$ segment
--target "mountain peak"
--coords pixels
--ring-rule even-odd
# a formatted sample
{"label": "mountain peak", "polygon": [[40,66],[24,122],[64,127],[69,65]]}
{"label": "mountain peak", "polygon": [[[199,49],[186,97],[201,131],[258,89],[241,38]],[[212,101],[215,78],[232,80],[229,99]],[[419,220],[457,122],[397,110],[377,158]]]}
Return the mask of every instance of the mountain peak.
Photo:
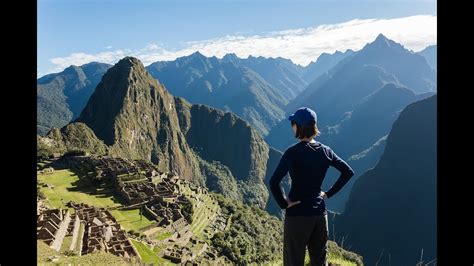
{"label": "mountain peak", "polygon": [[83,83],[87,78],[81,67],[74,65],[70,65],[72,66],[67,67],[62,73],[70,78],[75,79],[80,83]]}
{"label": "mountain peak", "polygon": [[377,42],[378,41],[388,41],[388,38],[381,33],[376,37],[375,41]]}
{"label": "mountain peak", "polygon": [[390,42],[391,42],[387,37],[380,33],[376,38],[371,44],[373,45],[380,46],[390,46]]}
{"label": "mountain peak", "polygon": [[201,52],[197,51],[196,51],[189,56],[191,57],[199,57],[200,58],[205,57]]}
{"label": "mountain peak", "polygon": [[95,66],[111,66],[110,64],[94,61],[87,63],[80,66],[81,68]]}
{"label": "mountain peak", "polygon": [[70,66],[64,69],[63,73],[67,74],[72,73],[76,73],[82,70],[81,69],[79,66],[74,65],[70,65]]}
{"label": "mountain peak", "polygon": [[176,59],[175,62],[176,62],[178,67],[182,67],[187,65],[191,65],[199,69],[203,69],[207,72],[208,70],[212,68],[212,63],[208,60],[211,59],[207,57],[198,51],[195,51],[195,52],[187,56],[183,56]]}
{"label": "mountain peak", "polygon": [[134,57],[128,56],[123,58],[117,63],[117,64],[110,68],[111,72],[116,73],[117,77],[121,76],[129,78],[133,76],[134,78],[132,79],[136,80],[138,76],[147,76],[148,74],[142,62],[138,59]]}
{"label": "mountain peak", "polygon": [[224,56],[222,59],[224,62],[236,62],[240,60],[240,58],[234,53],[229,53],[225,55]]}
{"label": "mountain peak", "polygon": [[139,66],[144,67],[141,61],[135,57],[127,56],[123,58],[115,65],[118,66]]}
{"label": "mountain peak", "polygon": [[226,58],[238,58],[236,54],[234,53],[228,53],[223,57]]}
{"label": "mountain peak", "polygon": [[388,38],[382,34],[379,34],[373,42],[367,44],[366,47],[370,47],[370,49],[374,49],[376,50],[383,49],[387,49],[387,48],[391,49],[400,50],[398,51],[406,50],[402,45]]}

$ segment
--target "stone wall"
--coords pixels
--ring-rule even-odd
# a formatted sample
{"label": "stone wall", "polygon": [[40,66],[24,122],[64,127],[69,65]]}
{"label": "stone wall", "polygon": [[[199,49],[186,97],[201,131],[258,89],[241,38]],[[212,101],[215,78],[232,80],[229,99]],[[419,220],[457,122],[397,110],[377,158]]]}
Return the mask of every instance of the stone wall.
{"label": "stone wall", "polygon": [[59,229],[56,231],[54,240],[50,245],[54,250],[59,251],[61,247],[63,240],[65,236],[66,235],[70,220],[70,214],[68,210],[64,215],[63,219],[59,226]]}

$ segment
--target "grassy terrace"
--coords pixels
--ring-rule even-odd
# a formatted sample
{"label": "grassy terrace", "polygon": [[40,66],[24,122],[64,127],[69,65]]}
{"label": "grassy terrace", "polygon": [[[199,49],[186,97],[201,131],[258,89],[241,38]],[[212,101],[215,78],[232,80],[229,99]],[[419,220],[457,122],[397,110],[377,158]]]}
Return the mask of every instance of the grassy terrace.
{"label": "grassy terrace", "polygon": [[[81,185],[79,178],[76,174],[68,170],[57,170],[52,174],[38,174],[37,178],[39,182],[54,186],[53,188],[47,187],[41,187],[41,190],[45,195],[47,199],[44,203],[53,208],[66,208],[65,204],[69,201],[87,204],[96,207],[110,207],[123,206],[114,196],[114,193],[112,187],[102,187],[94,188]],[[140,217],[138,208],[135,210],[111,210],[112,214],[122,226],[126,230],[131,230],[140,231],[144,227],[154,223],[155,222],[144,216]]]}
{"label": "grassy terrace", "polygon": [[164,232],[166,233],[159,234],[154,238],[157,240],[163,240],[168,238],[172,236],[172,233],[168,232]]}
{"label": "grassy terrace", "polygon": [[214,219],[217,214],[219,207],[218,203],[214,200],[210,194],[194,194],[201,198],[202,202],[198,202],[195,198],[190,197],[193,193],[189,187],[185,185],[183,188],[183,193],[192,201],[194,211],[193,216],[193,221],[191,225],[191,231],[197,236],[202,236],[202,233],[205,227]]}
{"label": "grassy terrace", "polygon": [[174,265],[174,264],[167,260],[158,256],[157,254],[159,251],[159,249],[155,248],[156,249],[152,249],[147,245],[138,241],[131,239],[131,241],[135,248],[136,248],[142,259],[142,262],[149,264],[158,265]]}
{"label": "grassy terrace", "polygon": [[63,253],[69,250],[72,240],[73,237],[71,236],[65,236],[64,238],[59,252],[62,253]]}

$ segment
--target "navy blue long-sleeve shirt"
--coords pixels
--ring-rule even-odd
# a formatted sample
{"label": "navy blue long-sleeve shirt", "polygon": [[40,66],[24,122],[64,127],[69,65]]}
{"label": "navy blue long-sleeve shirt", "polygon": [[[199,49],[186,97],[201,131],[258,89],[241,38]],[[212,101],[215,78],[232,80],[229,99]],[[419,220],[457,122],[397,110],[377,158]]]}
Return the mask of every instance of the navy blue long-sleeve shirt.
{"label": "navy blue long-sleeve shirt", "polygon": [[[322,184],[329,166],[332,166],[341,172],[340,176],[333,186],[325,193],[329,199],[344,186],[354,174],[352,168],[343,160],[333,152],[331,148],[319,142],[310,143],[305,141],[301,141],[293,145],[286,150],[270,180],[270,185],[271,191],[280,208],[286,209],[286,216],[299,216],[320,215],[326,213],[326,208],[324,200],[320,194]],[[291,201],[300,201],[302,202],[287,209],[288,204],[283,196],[280,186],[281,179],[289,172],[291,180],[291,188],[288,196]]]}

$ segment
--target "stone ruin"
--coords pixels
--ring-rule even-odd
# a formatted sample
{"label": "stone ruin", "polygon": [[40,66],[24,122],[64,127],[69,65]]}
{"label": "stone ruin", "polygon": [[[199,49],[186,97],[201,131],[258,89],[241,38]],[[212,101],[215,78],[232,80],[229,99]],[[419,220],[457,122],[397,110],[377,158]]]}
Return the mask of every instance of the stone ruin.
{"label": "stone ruin", "polygon": [[[65,249],[72,250],[76,250],[79,255],[87,254],[99,250],[101,250],[123,258],[140,257],[138,253],[116,220],[108,210],[101,208],[92,207],[85,204],[76,204],[69,201],[68,206],[74,208],[75,214],[70,214],[69,210],[61,210],[59,209],[47,210],[38,215],[37,226],[37,239],[41,240],[57,251],[60,251],[65,236],[72,236],[71,244]],[[79,230],[82,225],[83,230]]]}
{"label": "stone ruin", "polygon": [[181,247],[177,245],[174,245],[176,246],[166,248],[164,252],[163,253],[163,257],[175,263],[181,263],[185,262],[189,260],[193,260],[195,256],[189,248],[185,247]]}
{"label": "stone ruin", "polygon": [[51,210],[46,210],[37,217],[37,239],[42,240],[54,250],[59,251],[61,247],[64,238],[67,232],[68,227],[71,220],[70,213],[68,210],[53,209]]}
{"label": "stone ruin", "polygon": [[125,199],[128,204],[135,204],[153,199],[153,198],[157,193],[155,186],[151,183],[145,182],[139,183],[124,183],[122,186],[118,187],[118,193]]}
{"label": "stone ruin", "polygon": [[[179,184],[186,184],[194,192],[200,194],[209,194],[207,189],[193,184],[170,173],[162,173],[152,164],[142,161],[133,161],[121,158],[76,156],[68,159],[69,167],[75,165],[85,171],[94,171],[94,173],[112,181],[116,191],[129,205],[122,207],[124,209],[132,209],[141,208],[147,216],[151,217],[157,221],[156,225],[165,228],[160,232],[169,232],[173,235],[159,243],[165,241],[174,247],[164,249],[161,255],[165,258],[177,263],[192,265],[202,262],[206,264],[219,261],[223,264],[230,263],[227,258],[218,256],[217,251],[199,240],[195,239],[189,225],[181,212],[181,205],[189,203],[189,199],[183,195]],[[86,254],[98,250],[103,250],[118,256],[127,257],[139,256],[138,252],[133,247],[118,223],[107,210],[94,208],[83,204],[73,204],[78,218],[85,223],[85,227],[81,254]],[[225,230],[229,218],[220,213],[209,225],[204,231],[207,235],[210,230]],[[198,251],[194,250],[199,242],[202,246]]]}
{"label": "stone ruin", "polygon": [[108,210],[92,207],[85,204],[77,204],[71,203],[70,206],[74,208],[78,217],[85,222],[84,243],[82,247],[82,254],[86,254],[91,253],[97,250],[101,250],[122,257],[127,258],[139,256],[132,244],[125,234],[120,225]]}

